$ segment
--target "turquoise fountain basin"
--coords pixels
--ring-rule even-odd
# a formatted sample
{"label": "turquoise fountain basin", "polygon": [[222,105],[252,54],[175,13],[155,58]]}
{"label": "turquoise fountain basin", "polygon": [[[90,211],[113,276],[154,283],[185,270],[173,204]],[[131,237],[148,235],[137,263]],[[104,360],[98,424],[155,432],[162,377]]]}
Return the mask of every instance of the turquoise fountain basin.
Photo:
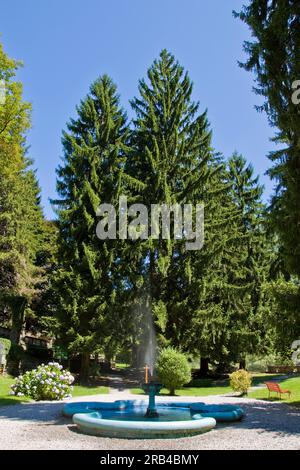
{"label": "turquoise fountain basin", "polygon": [[214,428],[217,421],[236,421],[241,419],[245,413],[241,408],[230,405],[207,405],[203,403],[169,402],[155,404],[159,416],[150,418],[145,416],[147,409],[147,403],[142,400],[127,400],[125,401],[116,401],[112,403],[102,402],[72,402],[65,405],[63,409],[63,414],[68,417],[73,417],[73,421],[82,433],[110,437],[143,439],[150,438],[167,438],[189,436],[206,432]]}
{"label": "turquoise fountain basin", "polygon": [[242,419],[244,415],[244,412],[242,408],[232,405],[209,405],[202,403],[195,403],[190,405],[191,412],[199,413],[204,417],[212,417],[218,422],[229,422],[238,421]]}

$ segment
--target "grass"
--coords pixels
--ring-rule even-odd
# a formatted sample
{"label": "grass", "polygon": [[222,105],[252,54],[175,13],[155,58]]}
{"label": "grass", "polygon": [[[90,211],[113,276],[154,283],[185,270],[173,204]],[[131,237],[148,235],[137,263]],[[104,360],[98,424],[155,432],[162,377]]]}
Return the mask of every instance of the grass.
{"label": "grass", "polygon": [[116,366],[115,364],[116,369],[126,370],[126,369],[130,368],[130,365],[125,363],[116,363]]}
{"label": "grass", "polygon": [[72,395],[74,397],[85,396],[101,394],[108,394],[109,392],[109,387],[103,386],[87,386],[75,385],[74,388]]}
{"label": "grass", "polygon": [[[176,396],[200,396],[219,395],[226,394],[232,392],[228,379],[222,381],[218,381],[208,378],[206,379],[196,379],[192,381],[189,385],[176,390]],[[257,374],[253,375],[252,384],[254,386],[264,382],[264,381],[269,380],[277,376],[277,374]],[[141,395],[145,392],[140,388],[132,388],[130,393]],[[169,395],[169,391],[167,389],[163,388],[160,393],[160,395]]]}
{"label": "grass", "polygon": [[11,386],[15,379],[9,376],[0,376],[0,406],[5,406],[18,404],[30,401],[31,400],[25,397],[18,397],[9,395]]}
{"label": "grass", "polygon": [[[216,395],[223,394],[227,393],[231,391],[230,387],[207,387],[203,388],[193,387],[188,387],[176,390],[176,396],[201,396]],[[144,391],[142,389],[138,388],[133,388],[129,390],[133,394],[141,395],[145,395]],[[169,391],[167,389],[163,388],[160,393],[160,395],[169,395]]]}
{"label": "grass", "polygon": [[[0,406],[5,406],[25,403],[30,401],[30,399],[25,397],[18,397],[9,395],[10,389],[14,381],[14,378],[10,376],[0,376]],[[109,393],[109,387],[100,386],[96,386],[87,387],[79,385],[75,385],[72,393],[73,397],[86,396],[90,395],[105,394]]]}
{"label": "grass", "polygon": [[[289,400],[288,395],[284,394],[281,401],[291,405],[300,407],[300,376],[284,380],[279,383],[281,388],[291,391],[291,396]],[[272,392],[270,400],[268,397],[268,392],[267,388],[263,388],[265,389],[257,390],[250,392],[248,396],[251,398],[255,398],[264,400],[269,401],[275,401],[279,400],[276,394]]]}

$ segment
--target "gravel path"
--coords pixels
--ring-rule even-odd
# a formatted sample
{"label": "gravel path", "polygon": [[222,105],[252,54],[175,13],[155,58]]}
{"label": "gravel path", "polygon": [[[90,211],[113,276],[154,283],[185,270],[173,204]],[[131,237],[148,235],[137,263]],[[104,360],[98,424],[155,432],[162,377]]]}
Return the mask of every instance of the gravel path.
{"label": "gravel path", "polygon": [[[4,407],[0,407],[0,449],[81,449],[110,450],[114,449],[127,450],[137,449],[144,450],[187,450],[220,449],[232,450],[239,449],[291,449],[300,450],[300,409],[290,407],[283,403],[275,402],[267,402],[252,399],[222,396],[210,396],[208,397],[179,397],[179,401],[202,401],[206,403],[230,403],[242,406],[246,412],[246,417],[239,423],[224,425],[217,424],[216,428],[208,433],[193,437],[176,439],[138,440],[123,440],[88,436],[78,433],[76,428],[69,419],[63,418],[61,414],[63,402],[42,402]],[[88,400],[111,401],[118,399],[136,398],[125,390],[119,393],[94,397],[81,397],[72,401],[84,401]],[[173,400],[168,397],[158,397],[162,401]]]}

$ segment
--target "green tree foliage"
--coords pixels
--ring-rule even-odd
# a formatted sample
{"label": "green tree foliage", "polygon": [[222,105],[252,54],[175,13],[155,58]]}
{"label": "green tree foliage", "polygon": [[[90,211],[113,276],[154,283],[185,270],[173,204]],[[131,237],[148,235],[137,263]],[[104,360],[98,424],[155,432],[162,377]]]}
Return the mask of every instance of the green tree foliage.
{"label": "green tree foliage", "polygon": [[268,303],[264,291],[264,286],[269,277],[269,266],[271,258],[271,249],[266,232],[265,221],[265,208],[262,202],[263,187],[259,184],[259,178],[254,176],[254,171],[252,165],[248,165],[244,157],[235,153],[228,161],[228,181],[231,185],[231,198],[238,211],[239,216],[237,220],[240,228],[241,238],[236,243],[236,248],[238,252],[227,265],[229,290],[230,294],[227,308],[232,311],[229,329],[231,331],[230,340],[231,357],[243,363],[246,354],[262,350],[266,333],[264,317]]}
{"label": "green tree foliage", "polygon": [[[133,347],[139,363],[144,360],[155,323],[159,347],[173,345],[212,361],[227,364],[231,361],[243,361],[246,354],[261,347],[264,340],[263,318],[269,307],[264,296],[264,286],[269,270],[269,247],[264,225],[264,208],[261,202],[262,188],[244,158],[236,154],[227,163],[212,148],[207,112],[199,113],[199,104],[192,101],[192,84],[188,75],[171,54],[164,50],[146,73],[148,78],[139,82],[139,96],[131,101],[135,115],[129,132],[124,114],[120,108],[115,86],[105,75],[92,85],[90,93],[77,109],[78,118],[71,120],[63,137],[64,161],[58,172],[58,191],[61,197],[56,203],[59,219],[59,251],[54,290],[60,322],[60,340],[69,345],[70,352],[82,354],[82,379],[86,381],[90,354],[102,350],[109,360],[121,347]],[[204,204],[205,241],[202,250],[186,250],[186,239],[167,239],[162,236],[147,238],[151,229],[139,226],[141,236],[131,240],[99,240],[96,235],[96,212],[100,203],[111,203],[117,208],[121,194],[128,196],[128,204],[143,203],[151,214],[153,204],[175,205]],[[170,227],[172,235],[175,217],[171,212]],[[132,213],[128,218],[130,223],[138,220]],[[117,226],[116,237],[121,235]]]}
{"label": "green tree foliage", "polygon": [[101,203],[110,203],[117,207],[119,196],[122,192],[124,163],[127,135],[126,116],[120,107],[116,87],[106,75],[92,83],[89,94],[77,108],[77,118],[70,121],[67,130],[63,135],[64,160],[58,171],[57,190],[62,199],[55,201],[59,220],[59,261],[56,279],[58,298],[58,311],[61,324],[61,339],[69,344],[70,352],[82,354],[81,381],[87,381],[90,354],[103,347],[112,335],[117,335],[118,313],[117,297],[122,294],[124,277],[120,279],[120,258],[118,252],[118,242],[114,240],[99,240],[96,235],[97,209]]}
{"label": "green tree foliage", "polygon": [[[264,104],[257,109],[266,111],[270,124],[276,128],[275,142],[282,145],[281,149],[270,153],[269,157],[273,164],[269,171],[269,175],[277,182],[276,191],[272,199],[271,212],[271,218],[276,231],[279,236],[280,251],[287,271],[299,277],[300,271],[300,240],[299,236],[300,214],[300,167],[299,163],[300,135],[300,117],[299,106],[292,101],[293,83],[299,79],[300,75],[300,3],[295,0],[252,0],[248,6],[244,6],[241,12],[235,14],[249,26],[254,40],[244,43],[244,49],[248,56],[248,60],[242,65],[246,70],[254,72],[256,77],[256,92],[265,98]],[[294,296],[295,303],[293,308],[295,318],[299,324],[300,295]]]}
{"label": "green tree foliage", "polygon": [[241,65],[246,69],[255,73],[257,86],[254,90],[265,98],[265,102],[259,109],[266,111],[271,125],[275,126],[278,130],[274,141],[285,145],[284,149],[270,153],[270,158],[274,165],[269,171],[270,176],[278,182],[277,190],[273,198],[273,213],[277,228],[284,244],[284,253],[290,269],[295,274],[300,274],[300,245],[298,233],[300,217],[300,180],[299,157],[300,116],[299,107],[292,102],[293,82],[300,78],[300,2],[287,0],[282,1],[252,0],[249,6],[245,6],[238,15],[250,28],[256,41],[244,43],[244,48],[249,57],[246,63]]}
{"label": "green tree foliage", "polygon": [[[141,80],[139,84],[140,97],[133,99],[131,103],[136,115],[131,141],[131,149],[126,168],[127,172],[144,183],[144,187],[137,190],[138,200],[147,206],[150,214],[152,204],[182,205],[190,203],[194,206],[207,202],[210,207],[215,201],[209,193],[214,181],[220,180],[216,174],[220,171],[221,165],[211,147],[211,135],[206,112],[199,114],[199,104],[192,101],[192,83],[188,75],[171,54],[164,50],[146,73],[148,80]],[[137,244],[144,262],[140,265],[160,340],[164,344],[166,340],[174,340],[175,331],[180,329],[192,287],[192,268],[194,254],[186,249],[185,240],[166,240],[161,236],[157,239],[151,239]],[[171,231],[174,220],[174,214],[171,214]],[[217,193],[218,188],[216,183],[214,189]]]}
{"label": "green tree foliage", "polygon": [[25,329],[34,334],[41,333],[54,338],[59,332],[59,325],[55,316],[57,301],[56,291],[54,285],[54,281],[58,262],[57,258],[58,244],[58,230],[56,222],[45,220],[43,224],[43,230],[41,234],[40,245],[36,253],[36,266],[43,273],[36,284],[36,295],[33,297],[30,308],[26,313],[26,320]]}
{"label": "green tree foliage", "polygon": [[35,174],[31,167],[31,162],[26,156],[26,133],[30,126],[30,104],[22,100],[22,84],[14,79],[19,63],[7,57],[0,44],[0,78],[5,86],[5,92],[4,99],[0,106],[0,300],[3,311],[7,312],[12,325],[11,338],[14,342],[19,343],[21,331],[24,325],[26,311],[37,291],[37,287],[43,272],[36,264],[36,256],[41,246],[44,223],[40,200],[40,192]]}
{"label": "green tree foliage", "polygon": [[300,336],[300,328],[299,321],[295,312],[295,305],[298,305],[299,299],[299,282],[297,278],[292,278],[288,281],[282,277],[269,282],[266,287],[266,295],[269,300],[271,310],[265,318],[268,334],[270,337],[269,342],[271,346],[271,351],[286,359],[291,359],[292,353],[291,347],[294,340],[298,340]]}
{"label": "green tree foliage", "polygon": [[[202,366],[208,363],[207,358],[218,363],[221,370],[232,361],[243,363],[246,353],[263,348],[265,332],[263,317],[269,307],[262,289],[268,277],[269,248],[264,227],[264,209],[261,202],[262,188],[253,174],[253,169],[242,156],[234,154],[228,163],[227,168],[223,167],[219,177],[212,180],[209,194],[210,204],[206,205],[205,243],[203,249],[195,253],[192,265],[192,281],[185,300],[178,312],[179,327],[176,344],[195,354],[200,353]],[[202,371],[207,374],[207,369]]]}

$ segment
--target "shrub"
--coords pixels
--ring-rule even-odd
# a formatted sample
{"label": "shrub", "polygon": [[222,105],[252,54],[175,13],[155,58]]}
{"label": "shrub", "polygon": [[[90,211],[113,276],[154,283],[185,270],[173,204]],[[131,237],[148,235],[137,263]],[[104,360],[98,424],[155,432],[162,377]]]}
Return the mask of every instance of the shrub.
{"label": "shrub", "polygon": [[65,398],[71,397],[71,392],[73,388],[71,385],[74,381],[74,377],[67,371],[65,371],[61,365],[55,362],[51,362],[47,365],[42,364],[35,369],[27,372],[23,375],[19,376],[11,387],[11,394],[18,396],[26,396],[36,400],[59,400]]}
{"label": "shrub", "polygon": [[230,384],[231,388],[235,391],[240,392],[243,394],[247,394],[248,390],[250,387],[252,382],[252,378],[250,373],[245,370],[242,369],[237,371],[230,374]]}
{"label": "shrub", "polygon": [[174,395],[176,389],[181,387],[191,381],[191,369],[188,361],[185,355],[181,353],[175,349],[171,347],[166,348],[162,349],[157,362],[157,370],[158,376],[163,385],[170,391],[170,395]]}
{"label": "shrub", "polygon": [[9,339],[5,338],[0,338],[0,342],[4,347],[4,352],[5,356],[7,356],[10,350],[11,346],[11,341]]}

